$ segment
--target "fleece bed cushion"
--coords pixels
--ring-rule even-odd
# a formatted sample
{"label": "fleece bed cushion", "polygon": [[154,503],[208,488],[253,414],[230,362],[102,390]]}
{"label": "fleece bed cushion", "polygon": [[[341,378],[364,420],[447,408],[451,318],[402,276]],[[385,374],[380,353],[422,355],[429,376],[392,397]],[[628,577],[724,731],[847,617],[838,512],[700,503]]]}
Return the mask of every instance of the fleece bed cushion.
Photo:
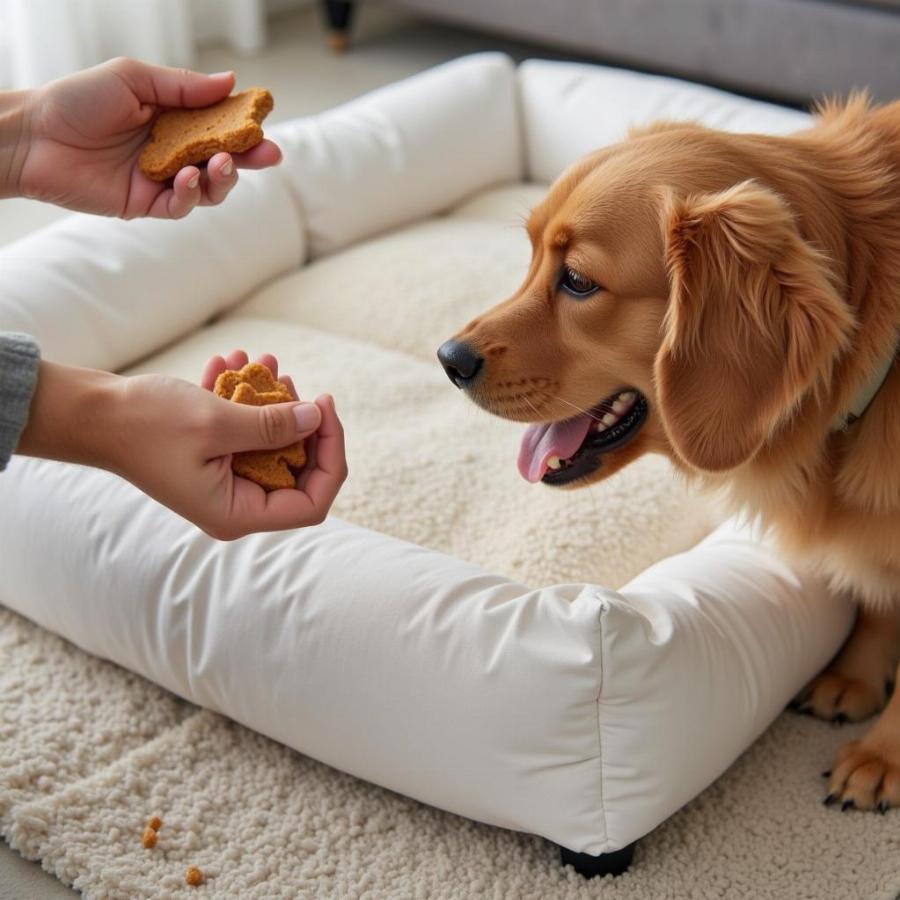
{"label": "fleece bed cushion", "polygon": [[[306,395],[331,390],[347,427],[351,474],[333,512],[349,523],[219,545],[109,476],[47,463],[20,462],[0,484],[1,556],[5,580],[1,601],[85,647],[327,762],[430,803],[494,823],[539,833],[575,850],[598,853],[616,849],[643,834],[718,775],[837,646],[848,626],[849,610],[751,541],[730,532],[614,595],[611,591],[662,558],[685,550],[710,531],[717,516],[675,479],[664,459],[649,457],[589,492],[560,493],[528,487],[514,472],[520,426],[485,417],[454,393],[430,354],[464,319],[515,289],[527,264],[528,246],[520,222],[543,188],[519,183],[534,158],[534,123],[573,93],[572,74],[549,65],[543,100],[534,91],[544,83],[495,53],[452,63],[321,116],[279,126],[286,163],[275,171],[247,174],[227,204],[176,223],[109,223],[76,216],[5,251],[0,262],[0,326],[35,332],[50,358],[120,368],[155,352],[130,371],[159,371],[195,379],[205,358],[237,346],[276,353]],[[575,74],[618,98],[605,111],[625,128],[632,100],[647,91],[642,77],[591,67]],[[572,129],[585,126],[571,103]]]}
{"label": "fleece bed cushion", "polygon": [[155,371],[195,381],[207,357],[237,347],[275,353],[283,370],[292,374],[303,397],[331,391],[345,426],[350,475],[332,511],[343,519],[454,555],[536,586],[575,579],[618,587],[663,556],[689,548],[709,532],[719,519],[706,501],[674,478],[665,459],[652,455],[592,491],[566,492],[536,489],[520,478],[515,463],[523,426],[483,414],[453,389],[435,358],[435,348],[467,318],[515,289],[527,264],[530,249],[520,217],[543,193],[541,186],[510,185],[481,192],[440,217],[395,229],[324,257],[267,284],[219,320],[128,370],[137,373]]}

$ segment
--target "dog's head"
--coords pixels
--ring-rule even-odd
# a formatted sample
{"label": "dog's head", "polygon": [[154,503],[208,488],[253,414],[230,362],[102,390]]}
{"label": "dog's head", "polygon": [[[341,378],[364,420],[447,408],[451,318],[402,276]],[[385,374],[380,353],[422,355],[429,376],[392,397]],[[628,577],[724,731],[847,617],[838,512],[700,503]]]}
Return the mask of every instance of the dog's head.
{"label": "dog's head", "polygon": [[662,126],[590,155],[563,174],[526,223],[534,254],[524,282],[514,295],[473,320],[437,352],[451,380],[486,410],[509,419],[534,423],[525,431],[519,456],[519,470],[529,481],[557,485],[585,484],[606,477],[647,451],[663,452],[687,469],[717,473],[749,461],[802,398],[827,377],[852,328],[852,318],[832,284],[818,252],[801,237],[794,212],[777,192],[754,179],[754,165],[734,151],[723,135],[695,126]]}

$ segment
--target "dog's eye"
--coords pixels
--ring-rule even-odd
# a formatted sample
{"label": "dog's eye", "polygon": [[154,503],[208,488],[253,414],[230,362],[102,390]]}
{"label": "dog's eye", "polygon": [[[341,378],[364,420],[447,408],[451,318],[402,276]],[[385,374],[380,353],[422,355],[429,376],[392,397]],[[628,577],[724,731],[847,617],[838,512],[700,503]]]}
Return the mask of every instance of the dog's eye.
{"label": "dog's eye", "polygon": [[565,267],[560,284],[563,289],[572,296],[579,299],[585,298],[596,292],[600,288],[597,284],[569,267]]}

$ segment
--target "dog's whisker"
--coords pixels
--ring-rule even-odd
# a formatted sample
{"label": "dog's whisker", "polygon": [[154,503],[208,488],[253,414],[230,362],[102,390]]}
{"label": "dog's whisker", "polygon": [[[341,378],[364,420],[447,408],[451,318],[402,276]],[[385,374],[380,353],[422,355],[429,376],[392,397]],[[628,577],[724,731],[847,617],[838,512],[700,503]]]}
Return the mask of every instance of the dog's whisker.
{"label": "dog's whisker", "polygon": [[528,405],[532,409],[536,416],[540,417],[540,414],[537,408],[527,396],[523,394],[522,398]]}
{"label": "dog's whisker", "polygon": [[569,401],[562,397],[546,392],[548,397],[559,401],[575,409],[578,413],[586,415],[595,421],[601,421],[602,417],[589,410],[583,408]]}

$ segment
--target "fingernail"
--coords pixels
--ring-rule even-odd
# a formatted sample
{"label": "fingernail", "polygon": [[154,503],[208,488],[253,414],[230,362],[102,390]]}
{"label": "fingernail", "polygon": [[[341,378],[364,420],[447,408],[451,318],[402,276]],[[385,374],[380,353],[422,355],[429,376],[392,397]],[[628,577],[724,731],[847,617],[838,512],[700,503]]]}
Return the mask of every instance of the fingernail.
{"label": "fingernail", "polygon": [[320,420],[320,413],[315,404],[309,403],[301,403],[294,407],[293,411],[297,425],[299,431],[304,432],[311,431],[318,427]]}
{"label": "fingernail", "polygon": [[233,75],[233,71],[231,70],[215,73],[211,73],[208,77],[214,78],[218,78],[229,77]]}
{"label": "fingernail", "polygon": [[201,174],[197,173],[189,180],[187,184],[190,189],[195,189],[199,185],[200,175]]}
{"label": "fingernail", "polygon": [[222,174],[226,176],[230,176],[234,170],[234,166],[233,162],[230,158],[222,167],[221,170]]}

